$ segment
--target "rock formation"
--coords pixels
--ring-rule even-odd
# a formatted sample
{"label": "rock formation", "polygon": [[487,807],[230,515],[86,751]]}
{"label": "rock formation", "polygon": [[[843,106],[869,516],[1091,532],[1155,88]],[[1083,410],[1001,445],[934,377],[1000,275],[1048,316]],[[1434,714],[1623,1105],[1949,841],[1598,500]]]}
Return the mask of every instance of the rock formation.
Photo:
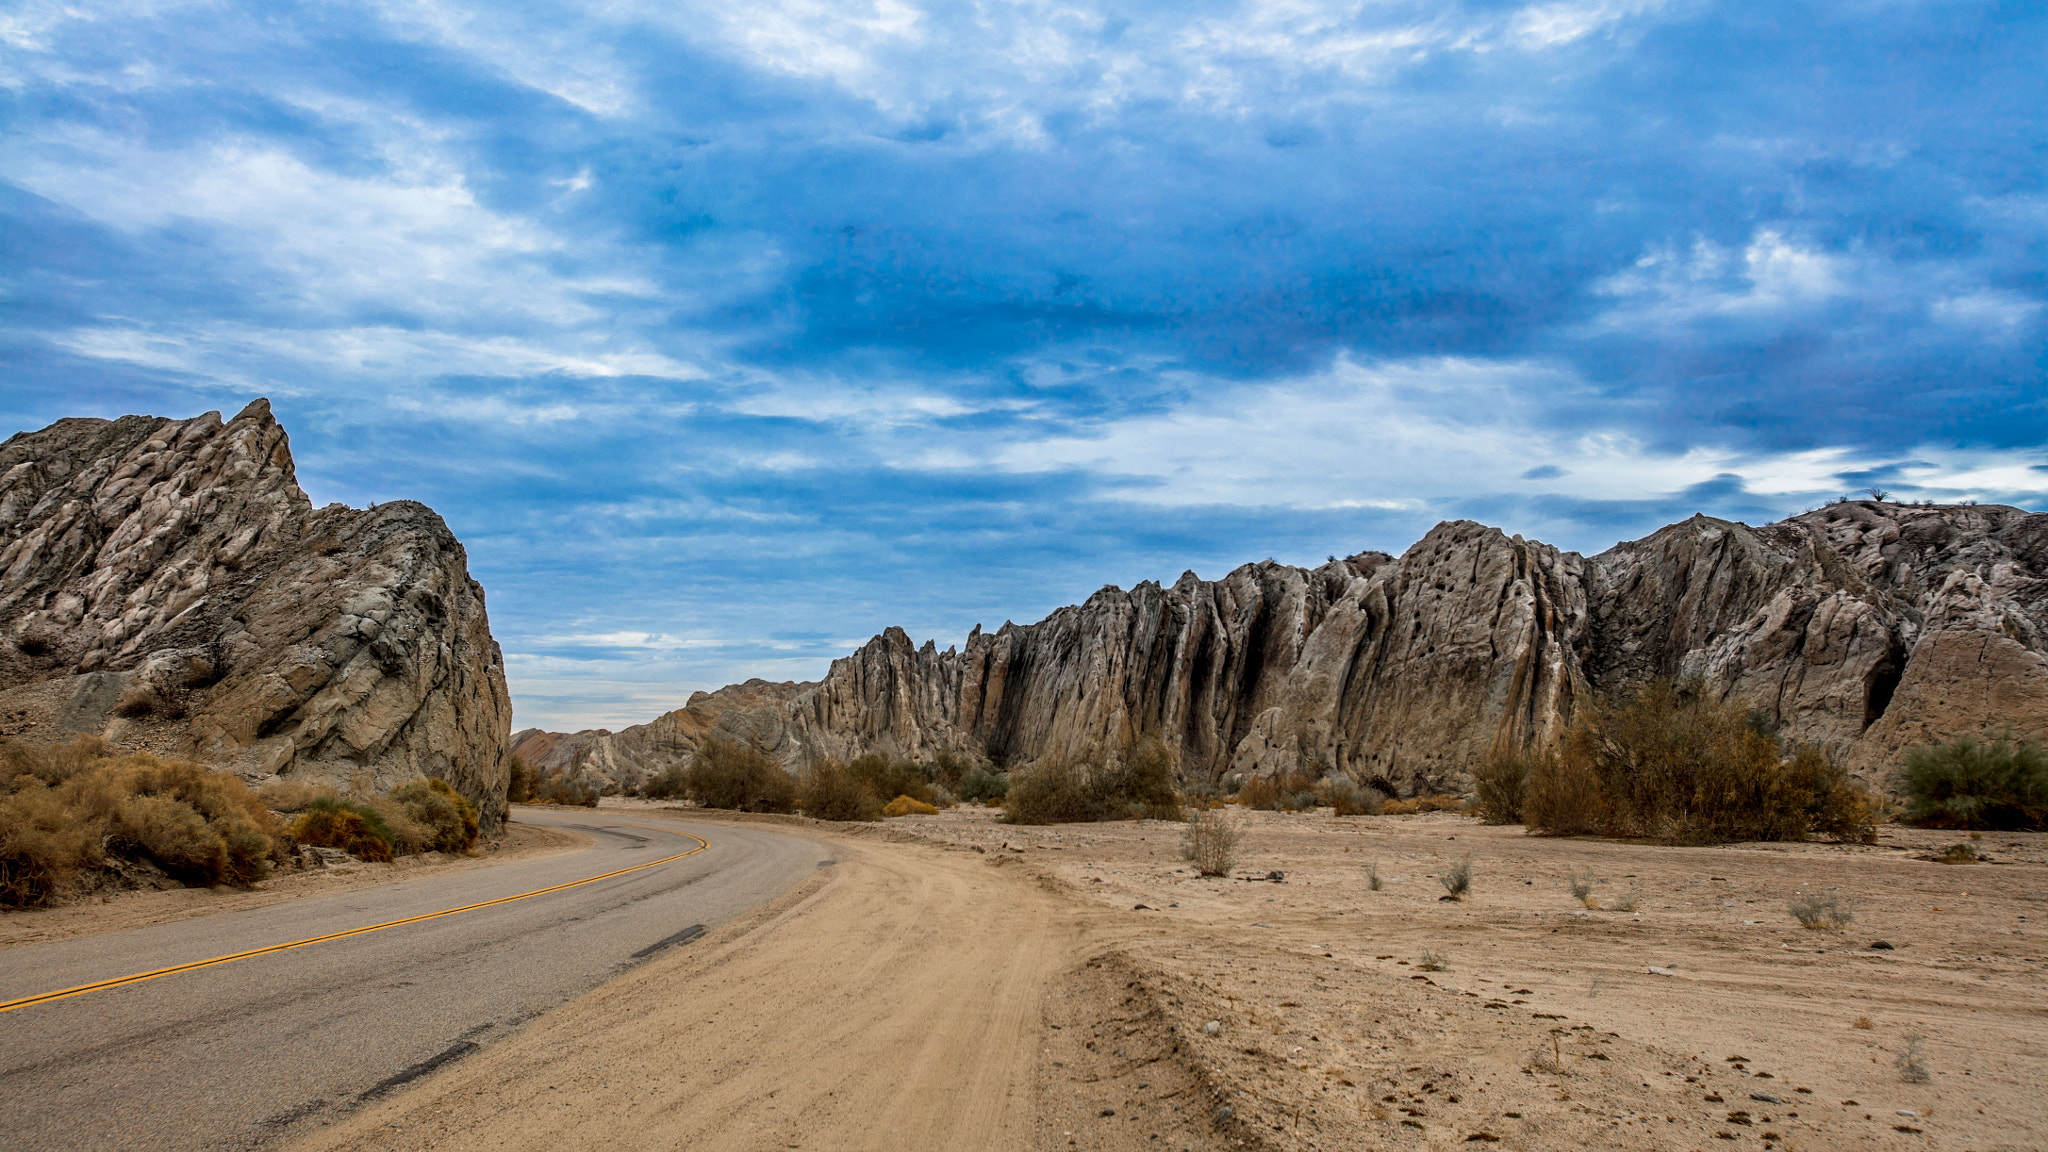
{"label": "rock formation", "polygon": [[1882,780],[1905,745],[2008,724],[2024,734],[2048,731],[2048,516],[2005,507],[1907,505],[1848,501],[1759,529],[1700,516],[1588,559],[1471,522],[1442,523],[1398,559],[1369,552],[1311,569],[1269,563],[1247,565],[1212,583],[1187,573],[1170,586],[1110,587],[1037,623],[971,633],[963,648],[916,647],[900,629],[889,628],[813,684],[743,685],[693,697],[688,708],[586,744],[577,761],[593,774],[620,780],[685,758],[707,731],[750,739],[794,764],[877,748],[915,757],[954,747],[1010,762],[1153,735],[1178,749],[1183,775],[1196,780],[1321,763],[1399,794],[1458,788],[1489,751],[1535,747],[1555,739],[1588,693],[1629,689],[1652,677],[1703,674],[1716,691],[1757,708],[1791,740],[1821,745],[1867,779]]}
{"label": "rock formation", "polygon": [[184,755],[249,776],[363,780],[383,789],[421,775],[441,776],[476,803],[492,828],[504,813],[510,709],[500,650],[490,634],[482,588],[468,575],[465,552],[438,514],[405,500],[358,511],[338,504],[315,510],[297,482],[286,434],[259,399],[225,424],[215,412],[182,421],[143,416],[66,420],[0,444],[0,730],[36,740],[94,732],[119,745]]}
{"label": "rock formation", "polygon": [[573,763],[575,755],[584,745],[597,738],[612,735],[608,729],[587,729],[572,733],[557,733],[531,728],[516,732],[511,738],[510,753],[523,758],[529,765],[543,771],[566,769]]}

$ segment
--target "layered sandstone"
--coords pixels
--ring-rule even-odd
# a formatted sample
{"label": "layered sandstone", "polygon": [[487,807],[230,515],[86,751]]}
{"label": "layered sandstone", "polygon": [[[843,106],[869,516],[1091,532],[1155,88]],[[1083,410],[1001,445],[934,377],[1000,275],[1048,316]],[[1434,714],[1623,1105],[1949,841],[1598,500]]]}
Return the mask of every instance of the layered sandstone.
{"label": "layered sandstone", "polygon": [[1400,794],[1463,787],[1471,767],[1491,751],[1538,747],[1556,738],[1588,693],[1627,690],[1654,676],[1704,675],[1716,691],[1756,708],[1792,740],[1821,745],[1867,778],[1882,779],[1904,745],[2007,725],[2027,734],[2048,731],[2048,516],[2010,508],[1846,502],[1760,529],[1700,516],[1588,559],[1471,522],[1442,523],[1398,559],[1370,552],[1312,569],[1269,563],[1247,565],[1214,582],[1185,573],[1175,584],[1106,589],[1037,623],[971,633],[961,648],[918,647],[891,627],[810,685],[743,685],[693,697],[690,708],[588,743],[577,761],[598,776],[645,774],[687,757],[706,732],[750,739],[792,764],[878,749],[915,757],[954,747],[1009,762],[1154,736],[1173,746],[1191,780],[1321,763]]}
{"label": "layered sandstone", "polygon": [[260,399],[234,417],[68,419],[0,446],[0,725],[30,739],[95,732],[118,744],[189,756],[261,779],[276,777],[358,780],[383,789],[421,775],[441,776],[477,803],[492,827],[503,814],[511,711],[500,650],[490,634],[482,588],[468,574],[465,551],[440,517],[424,505],[404,500],[361,510],[333,504],[316,510],[298,484],[285,431]]}

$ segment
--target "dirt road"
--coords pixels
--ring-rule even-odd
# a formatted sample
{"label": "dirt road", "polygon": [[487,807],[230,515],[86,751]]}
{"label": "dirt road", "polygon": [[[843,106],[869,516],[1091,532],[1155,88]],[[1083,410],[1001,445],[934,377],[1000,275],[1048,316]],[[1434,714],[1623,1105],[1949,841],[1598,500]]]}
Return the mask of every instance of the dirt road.
{"label": "dirt road", "polygon": [[1001,1149],[1033,1146],[1038,1045],[1046,991],[1075,964],[1094,915],[973,853],[832,837],[832,865],[781,900],[579,1000],[418,1088],[308,1139],[306,1149],[531,1148],[678,1148]]}

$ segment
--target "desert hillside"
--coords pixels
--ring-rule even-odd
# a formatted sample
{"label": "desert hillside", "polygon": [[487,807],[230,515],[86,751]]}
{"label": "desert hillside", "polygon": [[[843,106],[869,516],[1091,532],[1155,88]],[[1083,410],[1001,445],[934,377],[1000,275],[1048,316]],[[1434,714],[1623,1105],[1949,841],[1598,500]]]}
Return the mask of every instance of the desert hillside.
{"label": "desert hillside", "polygon": [[464,549],[440,517],[424,505],[403,500],[365,509],[313,506],[297,481],[286,433],[260,398],[229,421],[212,412],[193,418],[68,419],[0,444],[0,732],[38,742],[95,733],[116,746],[190,757],[260,779],[352,780],[385,789],[423,775],[443,777],[475,802],[492,828],[503,815],[511,709],[500,651],[490,632],[483,590],[469,574]]}

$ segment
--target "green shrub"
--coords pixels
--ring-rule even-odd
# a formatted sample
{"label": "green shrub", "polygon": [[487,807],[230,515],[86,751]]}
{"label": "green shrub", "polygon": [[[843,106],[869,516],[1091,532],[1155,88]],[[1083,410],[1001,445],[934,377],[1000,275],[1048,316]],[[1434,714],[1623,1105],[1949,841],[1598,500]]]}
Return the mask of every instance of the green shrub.
{"label": "green shrub", "polygon": [[987,769],[978,764],[969,768],[963,776],[958,793],[962,800],[984,804],[1003,801],[1009,789],[1009,779],[1004,775]]}
{"label": "green shrub", "polygon": [[938,753],[927,768],[926,775],[936,786],[954,794],[961,794],[966,775],[977,766],[967,754],[954,749],[946,749]]}
{"label": "green shrub", "polygon": [[831,761],[825,761],[813,766],[804,776],[799,789],[799,803],[804,813],[812,818],[830,821],[870,821],[880,818],[881,806],[867,786],[853,777],[844,765]]}
{"label": "green shrub", "polygon": [[475,807],[441,778],[427,777],[402,786],[391,793],[391,798],[403,806],[410,817],[428,831],[427,847],[444,852],[465,852],[473,846],[479,832],[479,819]]}
{"label": "green shrub", "polygon": [[1523,818],[1523,798],[1531,770],[1530,757],[1514,752],[1496,752],[1485,760],[1474,772],[1474,781],[1482,822],[1491,825],[1519,824]]}
{"label": "green shrub", "polygon": [[1128,819],[1181,819],[1181,803],[1175,788],[1173,755],[1159,741],[1146,741],[1128,748],[1122,756],[1110,757],[1091,749],[1076,757],[1049,756],[1029,768],[1012,774],[1005,800],[1005,821],[1019,825]]}
{"label": "green shrub", "polygon": [[696,750],[685,773],[685,786],[690,797],[704,807],[760,812],[789,812],[795,807],[796,789],[790,774],[758,748],[710,737]]}
{"label": "green shrub", "polygon": [[1801,839],[1814,831],[1849,840],[1870,836],[1871,803],[1842,770],[1816,749],[1800,749],[1787,760],[1777,741],[1759,729],[1741,705],[1712,699],[1701,680],[1653,682],[1632,698],[1596,700],[1581,710],[1556,756],[1539,757],[1530,767],[1523,792],[1523,820],[1532,831],[1563,835],[1590,833],[1691,843]]}
{"label": "green shrub", "polygon": [[526,803],[530,798],[538,775],[535,769],[524,757],[515,754],[511,756],[508,771],[507,801],[511,803]]}
{"label": "green shrub", "polygon": [[381,812],[363,802],[335,797],[323,797],[313,801],[292,828],[293,837],[301,844],[339,849],[365,861],[388,862],[393,858],[393,843],[396,837]]}
{"label": "green shrub", "polygon": [[667,766],[663,771],[648,778],[641,786],[641,795],[646,798],[663,800],[680,799],[688,795],[686,764],[678,763]]}
{"label": "green shrub", "polygon": [[2048,749],[2032,740],[2015,741],[2009,732],[1981,739],[1965,735],[1937,745],[1913,747],[1905,751],[1896,786],[1907,798],[1906,820],[1922,826],[1953,829],[2038,830],[2048,826]]}
{"label": "green shrub", "polygon": [[853,778],[866,787],[879,803],[884,803],[904,794],[929,805],[936,799],[936,792],[923,767],[904,761],[892,761],[884,752],[870,752],[857,757],[847,764],[847,770]]}

